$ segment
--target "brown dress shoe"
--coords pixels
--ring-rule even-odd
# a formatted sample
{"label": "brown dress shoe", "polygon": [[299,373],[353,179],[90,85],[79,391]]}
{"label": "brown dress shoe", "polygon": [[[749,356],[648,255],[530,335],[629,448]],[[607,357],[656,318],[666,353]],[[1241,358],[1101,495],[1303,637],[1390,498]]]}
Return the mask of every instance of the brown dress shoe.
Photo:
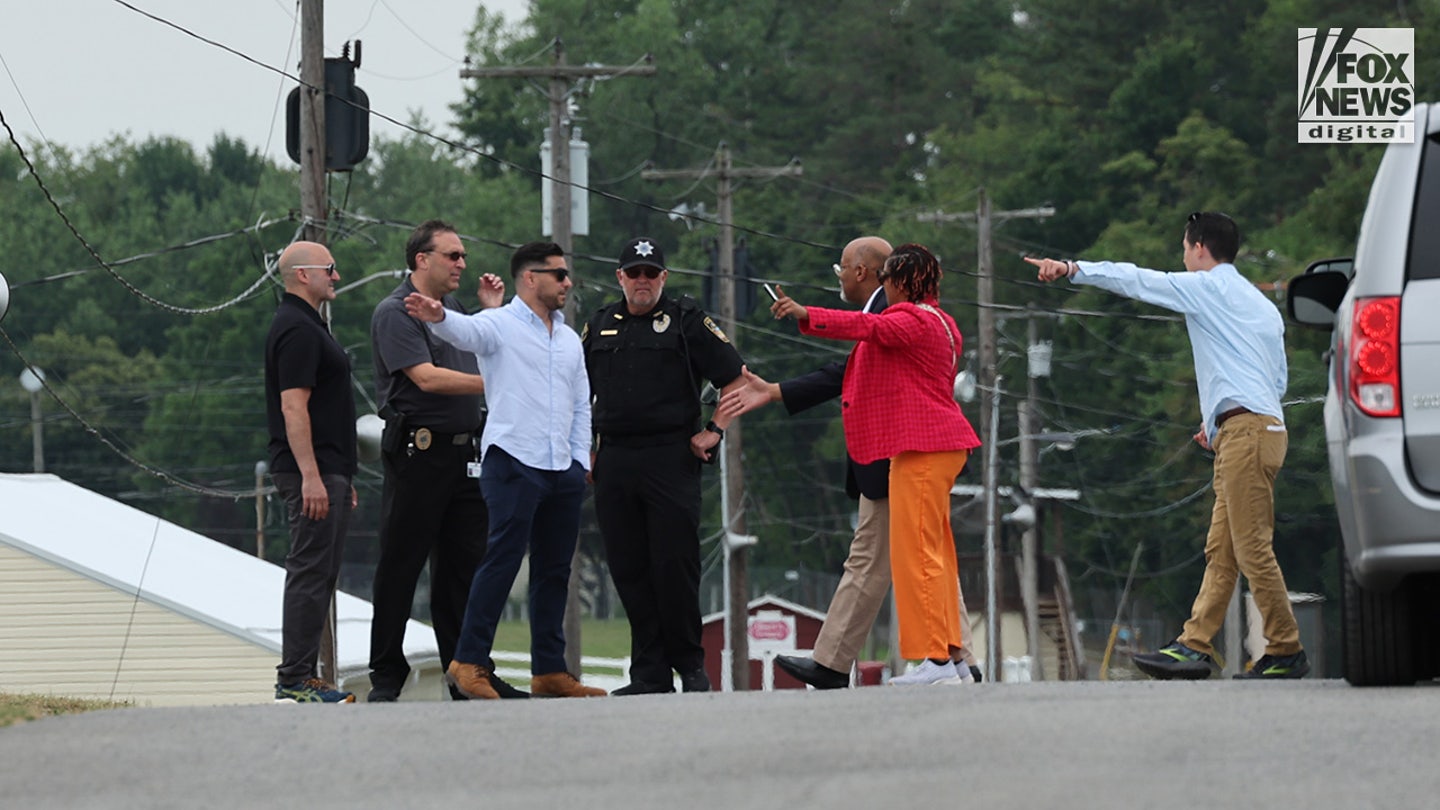
{"label": "brown dress shoe", "polygon": [[490,683],[488,669],[482,665],[462,663],[452,660],[446,672],[446,681],[468,699],[499,699],[499,695]]}
{"label": "brown dress shoe", "polygon": [[605,696],[609,693],[602,689],[583,685],[580,681],[568,672],[558,672],[532,676],[531,683],[531,694],[536,697],[588,697]]}

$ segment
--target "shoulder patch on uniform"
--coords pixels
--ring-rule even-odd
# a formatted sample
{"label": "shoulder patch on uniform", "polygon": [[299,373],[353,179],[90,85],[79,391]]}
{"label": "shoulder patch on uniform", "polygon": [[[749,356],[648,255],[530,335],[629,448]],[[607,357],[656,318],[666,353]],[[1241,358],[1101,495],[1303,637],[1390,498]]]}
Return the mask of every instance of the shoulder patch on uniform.
{"label": "shoulder patch on uniform", "polygon": [[729,342],[728,338],[722,330],[718,326],[708,314],[704,319],[703,323],[712,333],[722,341],[728,344]]}

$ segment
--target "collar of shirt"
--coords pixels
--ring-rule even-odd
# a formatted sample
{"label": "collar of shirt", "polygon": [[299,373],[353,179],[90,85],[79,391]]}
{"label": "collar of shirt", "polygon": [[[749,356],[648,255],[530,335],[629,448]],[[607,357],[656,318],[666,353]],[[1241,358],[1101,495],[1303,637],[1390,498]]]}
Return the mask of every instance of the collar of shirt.
{"label": "collar of shirt", "polygon": [[874,312],[879,299],[885,296],[884,288],[882,286],[875,289],[862,309],[863,312]]}

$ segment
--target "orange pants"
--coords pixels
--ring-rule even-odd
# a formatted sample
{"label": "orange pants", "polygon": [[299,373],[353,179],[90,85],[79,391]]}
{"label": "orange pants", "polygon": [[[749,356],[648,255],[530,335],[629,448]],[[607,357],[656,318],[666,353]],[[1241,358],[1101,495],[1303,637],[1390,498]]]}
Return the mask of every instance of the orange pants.
{"label": "orange pants", "polygon": [[899,647],[902,658],[916,660],[922,658],[947,659],[962,643],[956,550],[950,522],[950,489],[968,458],[969,450],[936,452],[904,452],[891,459],[889,486],[890,516],[890,556],[899,629]]}

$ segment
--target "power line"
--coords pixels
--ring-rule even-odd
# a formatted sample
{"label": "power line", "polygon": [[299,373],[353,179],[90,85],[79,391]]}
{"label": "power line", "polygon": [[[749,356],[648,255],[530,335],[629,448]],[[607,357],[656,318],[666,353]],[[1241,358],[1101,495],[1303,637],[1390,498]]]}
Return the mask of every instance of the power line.
{"label": "power line", "polygon": [[[85,431],[133,466],[171,485],[199,494],[236,500],[254,495],[254,487],[238,491],[219,490],[182,480],[167,472],[144,463],[119,446],[115,441],[105,435],[76,411],[56,392],[45,378],[36,373],[36,377],[45,390]],[[21,351],[4,328],[0,326],[0,336],[26,368],[34,372],[35,368]]]}
{"label": "power line", "polygon": [[[609,200],[663,214],[670,212],[653,204],[627,198],[614,193],[553,176],[532,168],[511,162],[498,156],[414,126],[372,108],[362,107],[349,99],[334,97],[340,102],[409,132],[425,137],[499,166],[572,188],[583,190]],[[124,0],[112,0],[121,6],[207,44],[219,48],[259,67],[296,81],[304,88],[323,94],[325,90],[286,71],[267,64],[238,50],[206,37],[169,20],[139,8]],[[836,246],[784,235],[732,223],[733,229],[757,236],[784,242],[835,251]],[[691,219],[719,227],[719,221],[692,214]]]}
{"label": "power line", "polygon": [[267,273],[259,279],[248,289],[230,300],[215,306],[200,308],[179,307],[160,300],[138,288],[118,273],[113,266],[104,260],[95,249],[76,228],[50,191],[4,116],[4,112],[0,109],[0,121],[29,173],[41,190],[46,199],[69,231],[99,265],[133,295],[156,307],[176,314],[189,315],[203,315],[216,313],[244,301],[268,279],[274,268],[267,268]]}

